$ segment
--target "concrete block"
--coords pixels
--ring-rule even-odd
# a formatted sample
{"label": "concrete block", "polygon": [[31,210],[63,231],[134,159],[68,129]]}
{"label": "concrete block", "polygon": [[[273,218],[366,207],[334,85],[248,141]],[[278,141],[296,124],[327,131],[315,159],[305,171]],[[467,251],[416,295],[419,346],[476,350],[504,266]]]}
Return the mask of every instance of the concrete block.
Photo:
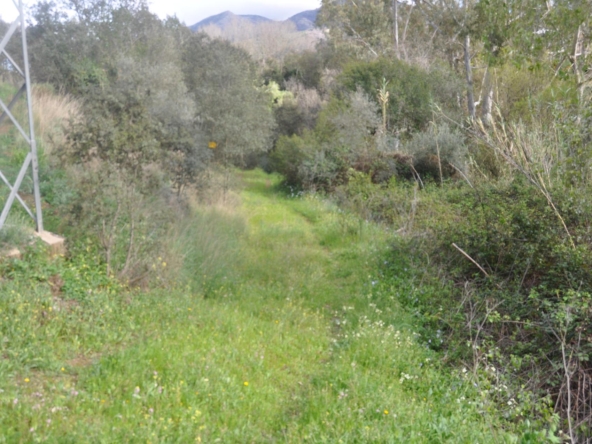
{"label": "concrete block", "polygon": [[65,244],[65,240],[64,238],[54,234],[47,231],[42,231],[44,232],[36,233],[36,236],[42,240],[48,247],[49,253],[51,256],[62,255],[66,253]]}

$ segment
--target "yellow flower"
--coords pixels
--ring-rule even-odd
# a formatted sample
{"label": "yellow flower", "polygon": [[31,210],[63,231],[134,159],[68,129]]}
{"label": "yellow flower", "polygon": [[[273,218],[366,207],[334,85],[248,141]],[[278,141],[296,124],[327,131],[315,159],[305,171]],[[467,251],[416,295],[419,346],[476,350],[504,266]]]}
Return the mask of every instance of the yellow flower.
{"label": "yellow flower", "polygon": [[386,415],[390,414],[389,413],[388,410],[384,410],[383,414],[384,413]]}
{"label": "yellow flower", "polygon": [[24,381],[26,383],[30,382],[30,379],[29,378],[25,378]]}
{"label": "yellow flower", "polygon": [[244,381],[243,385],[244,383],[244,386],[248,386],[249,384],[249,382],[248,381]]}

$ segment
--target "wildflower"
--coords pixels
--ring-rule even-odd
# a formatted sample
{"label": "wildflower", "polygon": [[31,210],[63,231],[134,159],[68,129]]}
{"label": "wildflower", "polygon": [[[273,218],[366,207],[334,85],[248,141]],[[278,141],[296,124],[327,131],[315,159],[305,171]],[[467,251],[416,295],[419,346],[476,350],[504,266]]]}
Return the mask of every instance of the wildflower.
{"label": "wildflower", "polygon": [[26,383],[30,382],[30,379],[29,378],[25,378],[24,381]]}
{"label": "wildflower", "polygon": [[387,415],[389,414],[389,411],[385,409],[383,412],[386,416]]}
{"label": "wildflower", "polygon": [[248,386],[249,384],[249,382],[248,381],[244,381],[243,385],[244,383],[244,386]]}

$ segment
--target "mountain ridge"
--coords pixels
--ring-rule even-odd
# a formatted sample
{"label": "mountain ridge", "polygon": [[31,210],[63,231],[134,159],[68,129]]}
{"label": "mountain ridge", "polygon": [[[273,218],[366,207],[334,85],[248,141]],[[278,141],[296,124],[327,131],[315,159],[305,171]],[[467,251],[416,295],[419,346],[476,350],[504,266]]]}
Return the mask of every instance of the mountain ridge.
{"label": "mountain ridge", "polygon": [[316,28],[315,22],[319,11],[319,9],[313,9],[300,12],[283,21],[275,21],[259,15],[241,15],[235,14],[230,11],[225,11],[219,14],[213,15],[202,20],[188,27],[195,32],[202,28],[211,25],[217,26],[223,29],[236,19],[246,21],[252,24],[257,24],[269,22],[292,22],[295,24],[297,31],[306,31]]}

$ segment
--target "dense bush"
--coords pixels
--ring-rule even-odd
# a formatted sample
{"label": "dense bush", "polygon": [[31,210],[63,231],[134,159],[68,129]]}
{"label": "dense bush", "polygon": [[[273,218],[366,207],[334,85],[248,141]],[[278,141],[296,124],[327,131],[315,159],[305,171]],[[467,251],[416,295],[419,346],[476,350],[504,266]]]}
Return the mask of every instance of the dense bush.
{"label": "dense bush", "polygon": [[[506,405],[508,417],[516,419],[526,416],[542,415],[548,399],[564,414],[571,396],[571,415],[583,436],[588,436],[585,426],[591,412],[589,385],[592,375],[589,361],[592,354],[592,333],[589,320],[591,314],[592,262],[590,227],[592,219],[592,205],[585,195],[557,188],[553,196],[557,209],[553,209],[544,194],[521,176],[505,183],[487,183],[471,188],[466,185],[440,190],[428,188],[414,198],[400,186],[386,188],[380,193],[361,187],[365,196],[362,207],[384,215],[392,214],[394,222],[406,227],[416,224],[410,250],[421,269],[425,267],[425,258],[430,257],[424,278],[443,287],[438,302],[420,290],[402,301],[428,325],[424,339],[436,348],[445,347],[450,356],[459,359],[472,368],[477,382],[496,391],[503,384],[500,401]],[[351,203],[362,192],[352,189],[353,183],[348,187]],[[422,202],[414,209],[411,198]],[[569,236],[560,219],[560,214],[569,230]],[[396,207],[404,210],[398,214],[391,213]]]}
{"label": "dense bush", "polygon": [[270,95],[259,81],[255,65],[247,52],[224,41],[210,39],[202,34],[196,34],[186,41],[183,47],[183,72],[188,91],[195,103],[196,109],[195,123],[208,139],[217,142],[218,146],[215,153],[218,159],[243,164],[246,156],[253,153],[263,153],[270,150],[275,123],[273,119]]}
{"label": "dense bush", "polygon": [[301,163],[307,156],[307,142],[311,137],[306,134],[302,138],[296,135],[288,136],[281,136],[277,142],[275,148],[270,155],[270,165],[273,170],[279,172],[285,177],[285,181],[290,185],[299,185],[301,180],[299,172]]}
{"label": "dense bush", "polygon": [[299,53],[291,54],[284,60],[284,64],[282,72],[282,77],[285,82],[291,81],[296,81],[304,85],[304,87],[318,89],[321,87],[322,74],[326,63],[322,53],[318,51],[306,51]]}
{"label": "dense bush", "polygon": [[415,169],[422,177],[426,176],[436,179],[453,176],[459,171],[465,172],[466,168],[466,158],[468,150],[463,136],[458,130],[452,129],[446,124],[437,124],[433,123],[426,131],[415,133],[412,139],[404,144],[404,149],[408,154],[412,156]]}
{"label": "dense bush", "polygon": [[[592,286],[592,258],[590,228],[592,208],[587,197],[568,190],[556,189],[554,199],[557,203],[557,212],[539,190],[519,178],[504,186],[485,186],[478,190],[460,194],[449,203],[458,209],[458,218],[452,223],[436,228],[437,247],[433,252],[458,283],[470,283],[488,303],[474,306],[475,316],[482,322],[480,339],[473,345],[482,347],[483,351],[497,349],[502,354],[489,360],[495,365],[506,365],[505,358],[518,362],[511,371],[540,396],[552,395],[558,406],[566,407],[568,396],[578,397],[571,406],[573,417],[585,424],[590,411],[588,384],[592,374],[588,363],[592,352],[592,333],[589,321],[591,310],[589,290]],[[454,242],[476,262],[471,261],[450,246]],[[456,335],[464,329],[450,317],[451,326]],[[572,236],[567,233],[559,218],[560,213]],[[566,381],[566,371],[571,375]]]}
{"label": "dense bush", "polygon": [[316,89],[306,88],[305,85],[295,81],[289,81],[286,85],[287,90],[284,93],[282,99],[275,99],[277,105],[274,109],[274,114],[277,125],[276,131],[280,135],[286,135],[290,136],[295,134],[302,135],[304,130],[311,130],[313,129],[324,102],[320,95]]}
{"label": "dense bush", "polygon": [[426,128],[432,116],[432,96],[429,76],[425,71],[409,65],[402,61],[394,59],[381,58],[372,62],[353,62],[346,67],[340,77],[340,82],[348,91],[355,91],[360,87],[371,99],[376,100],[377,92],[383,84],[383,79],[388,82],[387,87],[390,97],[388,109],[388,127],[394,131],[411,132]]}
{"label": "dense bush", "polygon": [[314,130],[305,132],[302,137],[295,136],[280,138],[271,156],[272,166],[275,170],[285,175],[289,183],[316,188],[331,189],[347,180],[347,171],[360,163],[366,164],[368,159],[377,155],[377,133],[380,123],[376,105],[370,101],[362,91],[359,90],[348,95],[344,101],[334,97],[320,114]]}
{"label": "dense bush", "polygon": [[[348,183],[339,187],[334,194],[341,205],[370,219],[385,221],[404,236],[397,239],[392,254],[385,264],[384,274],[390,273],[389,264],[396,262],[403,251],[412,256],[422,285],[399,300],[422,320],[424,341],[431,347],[446,350],[447,356],[468,368],[475,383],[498,402],[507,417],[513,420],[538,417],[552,418],[551,404],[566,419],[568,404],[575,429],[583,437],[590,436],[586,426],[590,413],[592,369],[589,363],[592,353],[592,329],[589,322],[592,311],[592,256],[591,243],[592,205],[587,193],[578,193],[571,188],[553,187],[552,207],[548,198],[522,175],[496,182],[451,182],[442,187],[427,183],[425,188],[411,187],[409,183],[393,180],[379,187],[373,184],[370,175],[351,171]],[[428,290],[432,285],[440,288],[437,300]]]}

